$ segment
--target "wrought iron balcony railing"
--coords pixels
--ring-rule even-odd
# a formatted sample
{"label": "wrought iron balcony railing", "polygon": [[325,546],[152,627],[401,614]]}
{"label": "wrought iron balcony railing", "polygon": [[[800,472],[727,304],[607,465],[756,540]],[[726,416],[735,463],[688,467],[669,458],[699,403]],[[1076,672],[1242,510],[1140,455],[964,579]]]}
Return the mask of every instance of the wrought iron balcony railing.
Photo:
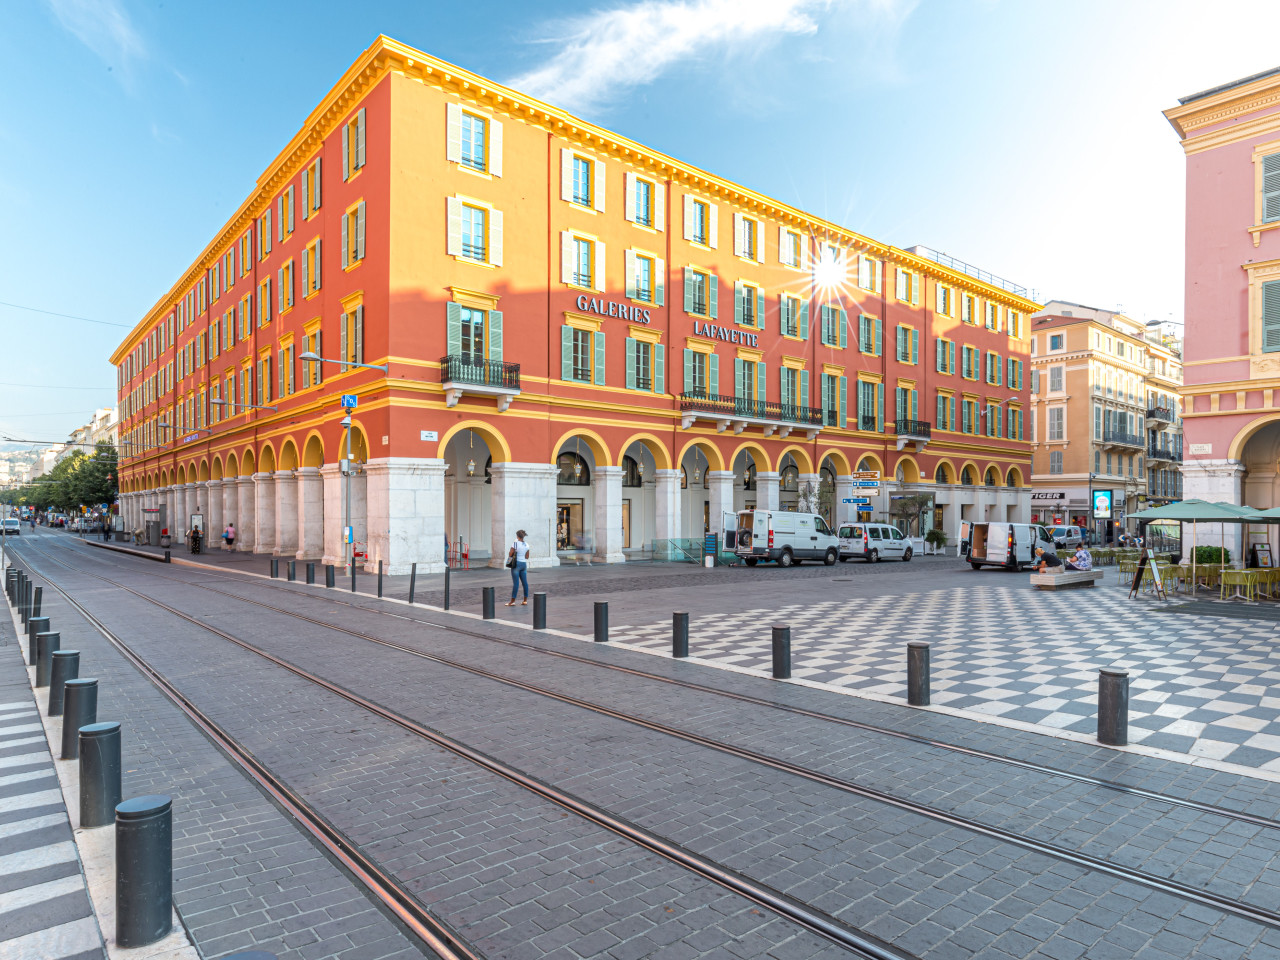
{"label": "wrought iron balcony railing", "polygon": [[709,414],[717,417],[762,420],[815,426],[820,427],[825,423],[821,408],[740,397],[697,393],[681,393],[681,412]]}
{"label": "wrought iron balcony railing", "polygon": [[1147,453],[1148,459],[1176,462],[1181,462],[1183,458],[1181,451],[1172,448],[1168,448],[1149,445],[1147,449]]}
{"label": "wrought iron balcony railing", "polygon": [[515,390],[520,390],[520,364],[475,358],[467,355],[450,355],[441,358],[442,382],[489,386]]}
{"label": "wrought iron balcony railing", "polygon": [[931,424],[925,421],[910,419],[896,419],[895,424],[895,432],[899,437],[927,439],[931,438]]}
{"label": "wrought iron balcony railing", "polygon": [[1173,422],[1174,417],[1172,409],[1156,406],[1147,409],[1147,418],[1167,422]]}
{"label": "wrought iron balcony railing", "polygon": [[1113,429],[1108,429],[1104,431],[1103,442],[1109,444],[1136,447],[1140,448],[1145,446],[1145,440],[1142,436]]}

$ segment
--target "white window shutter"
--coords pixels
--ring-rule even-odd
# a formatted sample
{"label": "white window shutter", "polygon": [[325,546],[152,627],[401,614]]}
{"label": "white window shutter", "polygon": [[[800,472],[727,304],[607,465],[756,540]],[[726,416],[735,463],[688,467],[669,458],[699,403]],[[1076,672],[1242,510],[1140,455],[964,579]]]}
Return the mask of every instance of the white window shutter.
{"label": "white window shutter", "polygon": [[688,193],[682,195],[682,228],[683,238],[687,241],[694,239],[692,230],[694,211],[694,198]]}
{"label": "white window shutter", "polygon": [[573,152],[567,148],[562,148],[561,155],[561,200],[572,202],[573,196]]}
{"label": "white window shutter", "polygon": [[318,210],[321,205],[321,158],[317,157],[315,161],[313,179],[314,209]]}
{"label": "white window shutter", "polygon": [[708,203],[709,222],[708,231],[708,246],[712,249],[717,249],[718,245],[718,205],[714,203]]}
{"label": "white window shutter", "polygon": [[790,250],[787,241],[787,228],[783,225],[779,225],[778,234],[778,239],[779,261],[786,265],[794,266],[790,259]]}
{"label": "white window shutter", "polygon": [[449,103],[446,106],[446,158],[448,162],[460,163],[462,159],[462,109],[459,104]]}
{"label": "white window shutter", "polygon": [[655,184],[653,196],[654,212],[654,226],[657,231],[665,231],[665,197],[666,191],[665,184],[660,182]]}
{"label": "white window shutter", "polygon": [[343,177],[344,181],[349,180],[350,160],[351,147],[350,142],[350,127],[344,123],[342,128],[343,172]]}
{"label": "white window shutter", "polygon": [[364,259],[365,255],[365,202],[361,201],[357,206],[356,217],[355,255],[358,260]]}
{"label": "white window shutter", "polygon": [[735,256],[743,257],[744,251],[744,218],[742,214],[736,212],[733,214],[734,236],[734,242],[733,251]]}
{"label": "white window shutter", "polygon": [[308,182],[309,180],[309,170],[305,168],[301,171],[300,180],[301,190],[303,199],[302,214],[304,220],[308,219],[310,215],[310,208]]}
{"label": "white window shutter", "polygon": [[341,262],[344,270],[350,265],[349,250],[349,217],[345,212],[341,218]]}
{"label": "white window shutter", "polygon": [[288,233],[294,232],[295,226],[295,202],[296,194],[294,185],[290,185],[287,192],[287,197]]}
{"label": "white window shutter", "polygon": [[665,261],[661,259],[655,259],[654,275],[654,302],[656,306],[664,306],[665,284]]}
{"label": "white window shutter", "polygon": [[454,197],[447,197],[447,254],[453,256],[462,256],[462,204],[460,200]]}
{"label": "white window shutter", "polygon": [[495,266],[503,266],[503,215],[501,211],[493,210],[490,215],[489,262]]}
{"label": "white window shutter", "polygon": [[313,289],[317,290],[321,289],[321,245],[322,241],[318,238],[315,243],[315,251],[313,271]]}
{"label": "white window shutter", "polygon": [[594,279],[595,283],[594,289],[600,292],[606,291],[606,245],[602,242],[596,240],[595,245]]}
{"label": "white window shutter", "polygon": [[502,177],[503,173],[502,159],[503,155],[503,123],[492,119],[489,124],[490,131],[488,144],[489,150],[488,165],[490,174],[496,177]]}
{"label": "white window shutter", "polygon": [[574,239],[572,233],[568,231],[561,231],[561,283],[572,284],[574,277]]}
{"label": "white window shutter", "polygon": [[366,133],[365,120],[365,109],[361,108],[357,113],[356,124],[356,138],[354,164],[356,168],[364,167],[365,163]]}
{"label": "white window shutter", "polygon": [[625,174],[625,204],[624,215],[626,220],[630,222],[635,222],[635,198],[637,178],[633,172],[627,171]]}
{"label": "white window shutter", "polygon": [[597,159],[592,162],[593,182],[593,193],[592,197],[594,209],[599,212],[605,212],[605,196],[606,184],[604,164],[602,160]]}
{"label": "white window shutter", "polygon": [[637,262],[635,252],[629,249],[625,251],[625,290],[627,298],[635,299],[637,290],[636,275]]}

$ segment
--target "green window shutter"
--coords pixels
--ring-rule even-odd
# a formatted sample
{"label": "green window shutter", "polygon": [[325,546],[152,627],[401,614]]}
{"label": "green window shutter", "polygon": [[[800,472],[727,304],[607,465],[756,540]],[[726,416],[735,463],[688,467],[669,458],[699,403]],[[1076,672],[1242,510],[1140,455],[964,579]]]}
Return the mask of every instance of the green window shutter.
{"label": "green window shutter", "polygon": [[830,344],[830,339],[829,328],[830,324],[829,317],[829,307],[826,305],[820,305],[820,342],[824,345]]}
{"label": "green window shutter", "polygon": [[844,429],[847,425],[847,377],[841,376],[839,380],[838,398],[839,402],[839,426]]}
{"label": "green window shutter", "polygon": [[911,364],[918,364],[919,360],[919,333],[915,330],[911,330],[910,334],[911,344]]}
{"label": "green window shutter", "polygon": [[756,321],[758,330],[764,332],[766,324],[765,303],[765,297],[762,291],[757,288]]}
{"label": "green window shutter", "polygon": [[935,366],[937,372],[945,372],[945,367],[946,345],[941,338],[935,338]]}
{"label": "green window shutter", "polygon": [[1012,358],[1008,358],[1006,362],[1007,368],[1007,382],[1010,387],[1014,387],[1015,383],[1015,362]]}
{"label": "green window shutter", "polygon": [[573,329],[567,325],[562,325],[562,380],[569,380],[573,379],[572,375],[573,371],[572,359],[573,341]]}
{"label": "green window shutter", "polygon": [[874,352],[876,356],[882,356],[883,350],[883,324],[881,318],[875,318],[875,333],[874,331],[875,348]]}
{"label": "green window shutter", "polygon": [[1262,283],[1262,352],[1275,352],[1280,351],[1280,281]]}
{"label": "green window shutter", "polygon": [[626,374],[625,382],[626,388],[632,390],[636,389],[636,342],[634,338],[628,337],[625,340]]}
{"label": "green window shutter", "polygon": [[799,325],[801,338],[807,340],[809,337],[809,304],[807,300],[803,300],[800,304],[799,311]]}
{"label": "green window shutter", "polygon": [[947,420],[946,419],[946,397],[938,396],[936,404],[936,422],[938,429],[946,429]]}
{"label": "green window shutter", "polygon": [[710,319],[718,319],[718,276],[714,274],[708,274],[708,306]]}
{"label": "green window shutter", "polygon": [[708,356],[707,369],[707,390],[710,395],[719,395],[718,355],[714,353]]}
{"label": "green window shutter", "polygon": [[499,362],[503,361],[503,315],[501,311],[492,310],[488,314],[488,359]]}
{"label": "green window shutter", "polygon": [[694,290],[693,271],[688,267],[684,267],[684,309],[686,313],[692,313],[694,308]]}
{"label": "green window shutter", "polygon": [[900,362],[905,359],[904,342],[905,329],[900,323],[895,327],[896,343],[896,352],[895,359]]}
{"label": "green window shutter", "polygon": [[344,312],[340,316],[340,344],[339,359],[343,362],[340,371],[345,372],[349,346],[348,333],[348,314]]}
{"label": "green window shutter", "polygon": [[743,285],[740,281],[736,281],[734,287],[734,323],[740,325],[743,321],[743,303],[744,289]]}
{"label": "green window shutter", "polygon": [[655,393],[662,394],[666,393],[665,386],[665,347],[661,344],[655,344],[653,348],[653,380]]}
{"label": "green window shutter", "polygon": [[1263,222],[1270,222],[1280,219],[1280,153],[1268,155],[1262,158],[1263,172],[1262,194],[1263,198]]}
{"label": "green window shutter", "polygon": [[911,390],[910,395],[911,393],[911,418],[914,420],[918,419],[918,401],[919,395],[918,390]]}
{"label": "green window shutter", "polygon": [[735,377],[734,382],[734,398],[741,398],[743,395],[743,361],[735,357],[734,362]]}
{"label": "green window shutter", "polygon": [[756,365],[757,372],[756,395],[757,402],[762,408],[767,396],[766,369],[766,365],[763,361]]}
{"label": "green window shutter", "polygon": [[[786,367],[779,367],[779,378],[780,387],[779,394],[781,403],[786,404],[789,400],[789,376],[793,371]],[[795,392],[791,391],[792,395]]]}
{"label": "green window shutter", "polygon": [[962,406],[962,432],[969,433],[969,401],[963,401]]}
{"label": "green window shutter", "polygon": [[894,389],[894,402],[895,420],[906,418],[905,408],[906,400],[906,389],[899,387]]}
{"label": "green window shutter", "polygon": [[350,165],[349,163],[351,146],[350,143],[350,129],[348,125],[344,124],[342,128],[343,174],[344,181],[349,180],[349,173]]}
{"label": "green window shutter", "polygon": [[687,348],[683,351],[684,360],[682,389],[684,393],[693,393],[693,381],[694,351]]}
{"label": "green window shutter", "polygon": [[593,333],[595,359],[594,382],[598,385],[604,385],[606,368],[605,349],[605,334],[601,332]]}
{"label": "green window shutter", "polygon": [[809,381],[809,372],[803,369],[800,373],[800,393],[799,404],[802,406],[810,406]]}
{"label": "green window shutter", "polygon": [[[446,304],[447,322],[447,345],[446,354],[452,356],[461,355],[461,308],[459,304],[451,302]],[[570,328],[565,327],[566,331]]]}
{"label": "green window shutter", "polygon": [[955,370],[955,342],[951,342],[947,344],[948,356],[948,367],[947,372],[954,374]]}
{"label": "green window shutter", "polygon": [[1003,374],[1001,359],[998,355],[993,355],[993,363],[996,385],[1002,385],[1002,372]]}
{"label": "green window shutter", "polygon": [[875,385],[876,405],[877,431],[884,432],[884,386],[882,382]]}
{"label": "green window shutter", "polygon": [[666,272],[665,261],[661,259],[655,259],[654,264],[654,304],[657,306],[663,306],[665,301],[665,292]]}
{"label": "green window shutter", "polygon": [[839,347],[843,349],[847,347],[847,330],[848,326],[847,311],[841,307],[838,311],[837,321],[839,325],[838,340]]}

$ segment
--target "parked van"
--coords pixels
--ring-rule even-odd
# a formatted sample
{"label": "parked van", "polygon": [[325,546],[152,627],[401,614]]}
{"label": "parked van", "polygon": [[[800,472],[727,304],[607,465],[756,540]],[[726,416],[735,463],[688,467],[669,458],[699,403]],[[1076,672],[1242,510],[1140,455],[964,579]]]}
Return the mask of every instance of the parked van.
{"label": "parked van", "polygon": [[780,566],[787,567],[806,559],[819,560],[832,566],[839,555],[839,542],[822,517],[816,514],[756,509],[740,511],[737,516],[738,522],[735,552],[751,567],[762,561],[776,561]]}
{"label": "parked van", "polygon": [[1058,547],[1072,553],[1084,543],[1084,537],[1079,527],[1073,526],[1056,526],[1048,529]]}
{"label": "parked van", "polygon": [[977,522],[963,521],[959,527],[960,556],[965,558],[975,570],[984,566],[999,566],[1013,571],[1027,567],[1036,561],[1035,549],[1041,548],[1050,553],[1056,553],[1054,540],[1043,526],[1036,524],[997,522]]}
{"label": "parked van", "polygon": [[840,558],[842,562],[852,558],[862,559],[868,562],[877,562],[883,559],[894,559],[909,561],[913,555],[912,545],[897,527],[881,523],[854,523],[843,524],[838,530]]}

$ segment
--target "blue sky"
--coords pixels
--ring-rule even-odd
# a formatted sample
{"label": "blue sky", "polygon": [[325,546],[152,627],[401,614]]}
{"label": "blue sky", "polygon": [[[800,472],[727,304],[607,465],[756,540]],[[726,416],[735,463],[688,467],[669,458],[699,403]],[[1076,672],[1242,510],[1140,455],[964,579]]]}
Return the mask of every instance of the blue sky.
{"label": "blue sky", "polygon": [[380,32],[547,99],[640,141],[886,242],[934,247],[1051,297],[1125,309],[1141,319],[1183,319],[1183,156],[1161,111],[1185,94],[1279,65],[1273,40],[1280,25],[1280,4],[1253,0],[1049,3],[1032,0],[618,0],[614,2],[504,3],[147,3],[131,0],[8,0],[0,3],[0,198],[8,228],[0,232],[0,301],[101,322],[86,322],[0,305],[0,435],[54,441],[114,399],[114,372],[106,358],[128,328],[162,295],[248,193],[256,178],[359,52]]}

